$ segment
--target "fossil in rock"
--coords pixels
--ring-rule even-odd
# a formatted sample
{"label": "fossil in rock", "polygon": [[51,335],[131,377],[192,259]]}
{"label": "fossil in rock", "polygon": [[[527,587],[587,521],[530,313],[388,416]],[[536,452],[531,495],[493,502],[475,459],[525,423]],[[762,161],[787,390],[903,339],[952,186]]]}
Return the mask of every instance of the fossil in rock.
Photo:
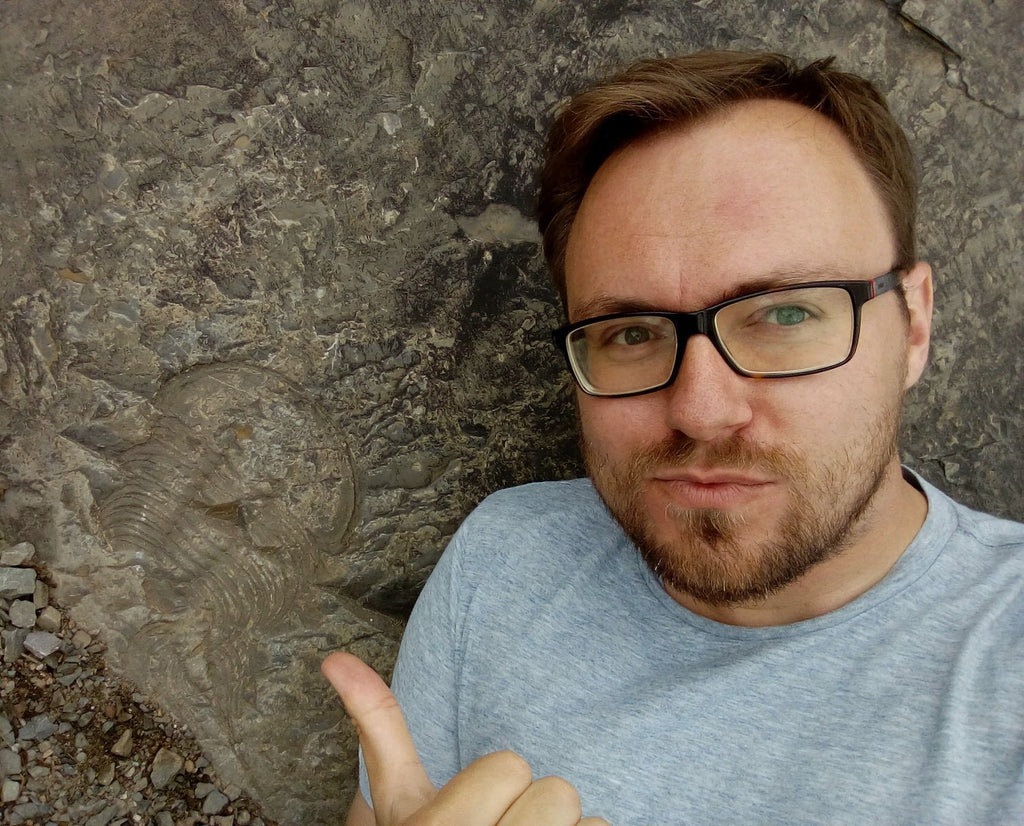
{"label": "fossil in rock", "polygon": [[317,626],[316,572],[321,561],[341,553],[355,512],[354,474],[345,436],[323,411],[297,387],[274,371],[243,364],[221,364],[194,368],[166,383],[152,403],[157,412],[147,441],[124,450],[118,460],[125,482],[100,501],[99,516],[104,536],[119,559],[140,569],[147,603],[139,627],[119,629],[128,639],[125,668],[138,682],[156,687],[170,705],[202,703],[226,729],[247,716],[258,716],[260,683],[274,678],[274,655],[284,640],[301,636]]}

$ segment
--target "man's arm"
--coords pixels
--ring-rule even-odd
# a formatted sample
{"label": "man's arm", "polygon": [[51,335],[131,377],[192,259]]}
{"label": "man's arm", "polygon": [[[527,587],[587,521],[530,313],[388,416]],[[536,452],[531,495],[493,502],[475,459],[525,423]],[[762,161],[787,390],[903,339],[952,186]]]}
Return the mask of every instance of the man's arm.
{"label": "man's arm", "polygon": [[596,818],[581,819],[580,799],[574,788],[562,778],[547,777],[534,781],[528,764],[512,752],[498,752],[482,756],[460,772],[440,790],[434,789],[420,761],[400,708],[389,688],[372,669],[351,654],[333,654],[324,661],[322,671],[337,691],[357,728],[374,804],[372,812],[359,794],[346,821],[352,826],[399,826],[413,819],[418,826],[534,826],[539,823],[567,826],[608,826],[607,822]]}

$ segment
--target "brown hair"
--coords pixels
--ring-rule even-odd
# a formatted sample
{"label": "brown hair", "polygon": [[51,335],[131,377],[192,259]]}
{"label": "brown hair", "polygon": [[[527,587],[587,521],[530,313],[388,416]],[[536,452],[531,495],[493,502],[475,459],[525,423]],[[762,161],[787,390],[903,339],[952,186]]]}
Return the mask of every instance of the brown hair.
{"label": "brown hair", "polygon": [[793,59],[781,54],[725,51],[705,51],[686,56],[642,61],[572,98],[558,116],[549,133],[545,166],[541,172],[538,217],[545,255],[556,285],[565,303],[565,253],[570,230],[585,193],[596,171],[618,148],[658,130],[691,123],[738,102],[754,99],[778,99],[805,105],[835,122],[846,137],[875,185],[891,219],[897,246],[896,268],[910,267],[916,260],[916,177],[912,153],[904,132],[895,121],[881,93],[867,79],[832,68],[833,57],[815,61],[802,68]]}

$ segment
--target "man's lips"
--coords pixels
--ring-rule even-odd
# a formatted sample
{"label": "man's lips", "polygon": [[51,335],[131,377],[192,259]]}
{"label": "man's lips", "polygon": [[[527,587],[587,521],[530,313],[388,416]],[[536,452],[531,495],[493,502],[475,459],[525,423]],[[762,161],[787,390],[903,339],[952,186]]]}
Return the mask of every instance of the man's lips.
{"label": "man's lips", "polygon": [[755,472],[723,469],[689,469],[680,471],[657,471],[650,477],[655,489],[674,504],[686,508],[705,508],[723,509],[740,506],[765,493],[775,485],[776,480]]}
{"label": "man's lips", "polygon": [[745,485],[754,486],[770,484],[774,481],[771,477],[751,471],[747,471],[724,469],[688,469],[682,470],[667,470],[655,471],[651,476],[657,481],[671,483],[680,483],[711,486],[720,485]]}

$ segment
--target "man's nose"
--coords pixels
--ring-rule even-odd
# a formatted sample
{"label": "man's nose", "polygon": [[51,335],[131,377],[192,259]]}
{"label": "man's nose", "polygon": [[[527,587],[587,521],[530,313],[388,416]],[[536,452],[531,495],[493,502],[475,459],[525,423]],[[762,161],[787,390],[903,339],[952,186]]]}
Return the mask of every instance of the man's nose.
{"label": "man's nose", "polygon": [[670,427],[697,441],[712,441],[732,435],[750,422],[752,415],[750,403],[750,384],[753,380],[735,373],[707,336],[697,333],[688,338],[678,373],[673,384],[664,390],[666,402],[666,420]]}

